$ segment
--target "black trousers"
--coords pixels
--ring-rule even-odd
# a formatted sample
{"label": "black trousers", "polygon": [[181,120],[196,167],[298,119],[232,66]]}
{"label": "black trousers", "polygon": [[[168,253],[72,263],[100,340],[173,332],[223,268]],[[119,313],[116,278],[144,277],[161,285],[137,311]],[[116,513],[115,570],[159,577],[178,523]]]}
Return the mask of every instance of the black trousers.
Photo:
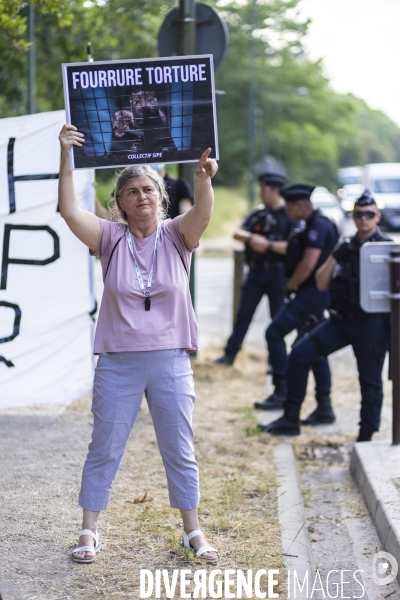
{"label": "black trousers", "polygon": [[284,303],[286,280],[284,274],[284,268],[282,263],[277,265],[265,270],[258,270],[250,269],[247,277],[242,287],[241,299],[237,316],[233,331],[225,347],[225,354],[234,358],[240,349],[253,317],[259,303],[264,295],[268,296],[271,317],[272,319]]}

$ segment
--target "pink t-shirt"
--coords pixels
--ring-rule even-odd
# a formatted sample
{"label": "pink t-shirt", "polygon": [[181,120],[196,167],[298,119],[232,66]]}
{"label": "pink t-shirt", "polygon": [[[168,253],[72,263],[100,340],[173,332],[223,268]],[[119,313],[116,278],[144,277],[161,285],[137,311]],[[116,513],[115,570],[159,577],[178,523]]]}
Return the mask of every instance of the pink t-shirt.
{"label": "pink t-shirt", "polygon": [[[94,343],[94,353],[134,351],[146,351],[181,348],[190,351],[198,351],[198,336],[197,323],[190,296],[188,275],[193,249],[187,245],[178,228],[180,216],[172,220],[168,219],[162,222],[154,266],[152,283],[150,292],[151,306],[150,311],[145,311],[144,301],[145,297],[139,286],[134,261],[129,248],[124,225],[100,219],[100,234],[99,245],[95,256],[99,257],[102,265],[104,288]],[[131,234],[135,256],[142,276],[145,288],[152,263],[156,231],[151,236],[144,238],[137,238]],[[106,278],[105,274],[111,253],[116,243],[122,237],[111,258]]]}

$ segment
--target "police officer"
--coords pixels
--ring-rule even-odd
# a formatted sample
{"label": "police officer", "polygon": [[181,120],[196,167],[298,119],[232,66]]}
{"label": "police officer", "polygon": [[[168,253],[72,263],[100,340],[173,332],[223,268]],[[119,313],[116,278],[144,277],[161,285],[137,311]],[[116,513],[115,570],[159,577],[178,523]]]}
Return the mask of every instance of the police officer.
{"label": "police officer", "polygon": [[379,429],[383,395],[381,375],[389,340],[387,317],[385,313],[367,313],[361,308],[359,296],[360,280],[360,248],[363,243],[368,242],[390,241],[390,237],[380,231],[378,226],[381,216],[371,192],[367,190],[355,202],[353,216],[357,231],[355,236],[338,244],[316,275],[317,285],[320,290],[330,290],[329,310],[331,318],[318,326],[295,344],[290,355],[287,376],[287,400],[283,417],[261,428],[275,435],[298,435],[300,431],[299,417],[301,405],[305,396],[309,368],[318,357],[328,355],[350,344],[356,357],[362,398],[359,435],[357,441],[370,441],[374,432]]}
{"label": "police officer", "polygon": [[[310,197],[315,187],[304,184],[295,184],[283,189],[282,194],[286,202],[287,213],[293,221],[305,220],[306,224],[304,230],[298,232],[290,239],[287,251],[286,263],[288,279],[286,286],[288,300],[275,317],[266,332],[270,363],[273,371],[274,392],[264,401],[255,403],[255,408],[267,410],[282,408],[286,398],[287,351],[284,337],[292,331],[301,328],[305,321],[321,321],[328,299],[328,291],[318,291],[316,286],[315,272],[324,262],[338,241],[338,233],[335,224],[313,207]],[[330,403],[330,372],[328,362],[325,358],[314,362],[313,369],[316,385],[316,398],[324,417],[324,422],[333,422],[334,417]]]}
{"label": "police officer", "polygon": [[169,200],[167,208],[167,218],[173,219],[179,215],[188,212],[194,203],[192,190],[191,190],[190,186],[186,180],[170,176],[165,170],[165,165],[160,163],[152,165],[153,169],[157,171],[164,180],[165,185]]}
{"label": "police officer", "polygon": [[294,226],[286,212],[284,200],[281,195],[281,188],[287,183],[287,179],[282,175],[274,173],[266,173],[259,176],[260,188],[260,196],[264,205],[252,210],[245,218],[240,227],[234,234],[234,238],[245,243],[245,255],[249,270],[247,277],[242,287],[241,299],[233,331],[225,347],[225,354],[213,362],[219,364],[232,365],[241,346],[257,307],[264,294],[268,296],[271,315],[272,319],[282,305],[285,295],[284,255],[287,245],[287,239]]}

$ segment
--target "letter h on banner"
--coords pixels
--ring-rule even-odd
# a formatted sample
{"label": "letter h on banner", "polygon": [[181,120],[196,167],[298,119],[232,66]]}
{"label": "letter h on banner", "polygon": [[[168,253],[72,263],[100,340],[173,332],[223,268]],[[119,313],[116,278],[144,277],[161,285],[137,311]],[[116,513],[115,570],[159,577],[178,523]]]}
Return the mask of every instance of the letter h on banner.
{"label": "letter h on banner", "polygon": [[16,138],[9,138],[7,153],[7,168],[8,178],[9,200],[9,213],[16,213],[15,185],[15,181],[43,180],[44,179],[59,179],[59,173],[49,174],[23,175],[17,176],[14,175],[14,147]]}
{"label": "letter h on banner", "polygon": [[[8,265],[11,263],[18,264],[45,265],[57,260],[60,256],[59,239],[57,235],[50,227],[46,226],[15,225],[5,224],[3,246],[1,273],[0,290],[6,289],[7,285]],[[54,251],[52,256],[44,260],[18,259],[9,258],[10,237],[12,229],[17,230],[45,230],[54,238]],[[9,196],[9,214],[16,213],[15,181],[22,181],[52,179],[58,179],[58,173],[48,174],[24,175],[14,176],[14,149],[16,138],[9,138],[7,149],[7,172]],[[20,322],[22,313],[20,308],[17,304],[1,301],[0,306],[6,308],[14,310],[15,315],[13,329],[11,335],[0,338],[0,344],[12,341],[15,337],[19,335]],[[15,365],[3,356],[0,356],[0,362],[4,362],[8,368]]]}

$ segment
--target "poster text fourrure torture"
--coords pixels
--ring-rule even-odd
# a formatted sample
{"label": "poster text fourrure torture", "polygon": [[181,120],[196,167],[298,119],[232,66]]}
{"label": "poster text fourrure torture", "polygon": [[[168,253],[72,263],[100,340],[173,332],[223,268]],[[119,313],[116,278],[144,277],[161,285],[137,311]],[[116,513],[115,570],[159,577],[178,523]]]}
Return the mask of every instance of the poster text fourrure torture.
{"label": "poster text fourrure torture", "polygon": [[[80,88],[114,87],[132,85],[142,85],[142,68],[128,68],[124,69],[119,69],[80,71],[72,71],[72,83],[74,89]],[[146,67],[147,77],[149,84],[175,83],[180,81],[184,82],[193,81],[207,81],[205,72],[206,64],[189,64],[187,65],[178,65],[158,67]]]}

